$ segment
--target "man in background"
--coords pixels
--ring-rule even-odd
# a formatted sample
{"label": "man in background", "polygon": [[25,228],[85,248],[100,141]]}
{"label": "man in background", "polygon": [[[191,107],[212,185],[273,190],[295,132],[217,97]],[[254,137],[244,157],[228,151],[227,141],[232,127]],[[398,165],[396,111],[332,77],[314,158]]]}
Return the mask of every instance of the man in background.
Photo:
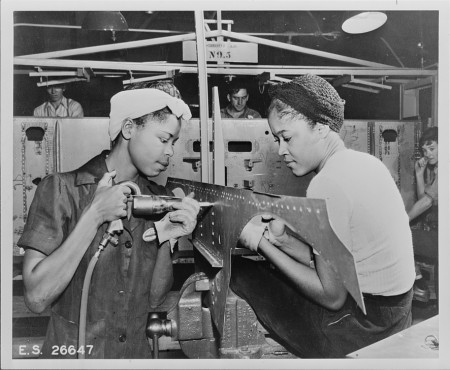
{"label": "man in background", "polygon": [[47,86],[46,91],[47,89],[48,100],[34,109],[33,116],[38,117],[65,117],[80,118],[84,117],[84,113],[81,104],[74,100],[64,96],[65,88],[66,90],[65,84],[59,84],[57,85]]}
{"label": "man in background", "polygon": [[259,112],[248,107],[247,104],[249,97],[248,89],[247,88],[243,81],[236,80],[231,82],[229,87],[229,91],[227,95],[227,100],[229,101],[229,105],[221,110],[221,118],[248,119],[261,118]]}

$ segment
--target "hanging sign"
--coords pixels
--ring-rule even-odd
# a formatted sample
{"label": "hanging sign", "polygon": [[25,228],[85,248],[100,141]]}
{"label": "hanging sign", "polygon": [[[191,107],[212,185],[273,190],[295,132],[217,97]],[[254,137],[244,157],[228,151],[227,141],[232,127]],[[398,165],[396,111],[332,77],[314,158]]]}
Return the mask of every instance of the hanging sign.
{"label": "hanging sign", "polygon": [[[222,42],[206,42],[206,61],[225,62],[258,63],[258,46],[256,43],[238,42],[232,42],[228,41]],[[197,61],[196,41],[183,41],[183,61]]]}

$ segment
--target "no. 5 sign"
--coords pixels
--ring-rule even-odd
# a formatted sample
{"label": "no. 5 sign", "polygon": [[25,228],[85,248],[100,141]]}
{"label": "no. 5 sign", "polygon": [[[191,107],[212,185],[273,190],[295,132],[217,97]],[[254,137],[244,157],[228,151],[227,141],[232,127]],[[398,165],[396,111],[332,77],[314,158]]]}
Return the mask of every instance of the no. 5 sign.
{"label": "no. 5 sign", "polygon": [[[235,62],[258,63],[258,45],[254,43],[238,42],[232,42],[228,41],[222,42],[216,42],[206,42],[206,57],[207,61],[226,62]],[[183,61],[197,61],[196,43],[195,41],[183,41]]]}

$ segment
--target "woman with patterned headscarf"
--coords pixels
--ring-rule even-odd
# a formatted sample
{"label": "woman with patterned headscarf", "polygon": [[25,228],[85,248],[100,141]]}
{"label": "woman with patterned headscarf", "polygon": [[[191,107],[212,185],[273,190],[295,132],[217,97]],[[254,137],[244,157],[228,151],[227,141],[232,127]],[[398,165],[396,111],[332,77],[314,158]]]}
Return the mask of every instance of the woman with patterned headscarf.
{"label": "woman with patterned headscarf", "polygon": [[286,232],[284,222],[278,218],[269,222],[266,232],[258,238],[249,238],[246,247],[263,255],[268,263],[260,263],[237,257],[233,266],[231,289],[248,301],[269,333],[295,355],[304,358],[342,357],[360,348],[385,338],[406,328],[411,325],[412,288],[415,276],[412,243],[408,219],[401,196],[391,175],[383,163],[374,156],[346,148],[339,134],[344,118],[344,102],[333,87],[322,78],[314,75],[305,75],[278,86],[270,91],[271,101],[268,111],[268,119],[272,133],[279,145],[279,154],[295,176],[302,176],[312,172],[316,173],[307,190],[307,198],[325,199],[330,224],[336,235],[352,255],[366,312],[360,308],[345,286],[353,270],[336,270],[337,259],[326,258],[320,251],[327,249],[320,245],[310,245]]}

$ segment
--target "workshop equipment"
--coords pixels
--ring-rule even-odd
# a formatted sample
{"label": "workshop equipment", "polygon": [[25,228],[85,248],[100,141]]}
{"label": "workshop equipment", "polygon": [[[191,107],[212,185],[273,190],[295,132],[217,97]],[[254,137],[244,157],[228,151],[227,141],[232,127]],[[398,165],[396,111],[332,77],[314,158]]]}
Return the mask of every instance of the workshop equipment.
{"label": "workshop equipment", "polygon": [[190,358],[261,358],[285,356],[290,355],[277,343],[273,344],[267,343],[268,337],[259,324],[254,313],[245,301],[237,298],[229,289],[232,255],[246,255],[250,258],[261,257],[240,246],[239,241],[245,226],[256,218],[261,222],[263,216],[277,218],[283,220],[292,227],[292,232],[295,236],[313,246],[335,271],[339,276],[345,274],[344,285],[364,313],[365,308],[357,277],[353,257],[346,247],[342,244],[330,226],[324,200],[259,193],[246,189],[240,189],[179,179],[170,178],[166,186],[174,191],[179,188],[185,193],[194,192],[199,200],[214,203],[214,207],[200,218],[192,235],[196,268],[196,273],[187,279],[181,290],[179,300],[174,306],[167,309],[167,320],[171,320],[171,339],[179,342],[182,350]]}
{"label": "workshop equipment", "polygon": [[[197,182],[178,184],[171,178],[167,186],[172,189],[181,186],[186,193],[194,191],[198,200],[205,201],[205,205],[216,204],[201,219],[193,235],[195,271],[203,271],[207,274],[208,288],[203,280],[194,285],[187,301],[188,292],[181,299],[183,321],[178,320],[176,310],[168,311],[167,318],[181,323],[182,339],[177,340],[172,332],[171,339],[180,343],[182,350],[189,358],[215,358],[239,354],[234,349],[242,347],[244,329],[238,331],[231,320],[242,320],[242,310],[233,317],[235,304],[228,305],[228,290],[230,255],[249,253],[236,245],[241,230],[254,215],[270,210],[289,221],[294,217],[292,197],[271,196],[267,193],[304,197],[309,182],[295,177],[280,159],[266,120],[250,120],[244,125],[238,120],[223,120],[223,131],[225,147],[226,187],[218,187]],[[13,192],[13,213],[14,247],[22,232],[28,209],[38,182],[41,178],[55,171],[69,171],[80,166],[89,158],[110,146],[107,130],[108,122],[107,118],[60,119],[25,117],[15,117],[14,121]],[[415,198],[414,161],[421,130],[419,121],[391,121],[345,120],[340,135],[347,147],[374,155],[385,163],[399,187],[407,209]],[[176,151],[167,170],[153,180],[164,186],[170,176],[199,181],[201,164],[198,118],[193,120],[183,125],[178,146],[185,149]],[[157,211],[162,198],[152,200],[149,196],[136,193],[130,197],[129,209],[142,214]],[[311,201],[312,214],[308,217],[306,201],[302,200],[304,213],[299,213],[307,230],[321,235],[323,230],[314,230],[309,227],[316,216],[316,203]],[[207,307],[192,308],[201,300],[196,298],[199,292],[206,297]],[[219,327],[220,338],[210,338],[210,319],[215,332]],[[45,133],[41,139],[30,134],[37,129]],[[204,327],[202,335],[196,332],[200,317]],[[160,351],[169,338],[159,338]],[[80,139],[85,129],[89,129],[90,135]],[[219,343],[220,350],[213,349],[212,341]],[[228,335],[239,337],[234,342],[229,340]],[[14,250],[15,258],[24,251]],[[287,205],[292,214],[288,216]],[[164,205],[166,211],[172,209]],[[256,259],[262,256],[250,256]]]}
{"label": "workshop equipment", "polygon": [[[93,271],[101,253],[110,243],[115,246],[119,243],[115,235],[123,231],[123,224],[120,218],[110,222],[100,243],[98,250],[92,258],[88,266],[84,281],[80,309],[79,332],[79,347],[84,349],[85,345],[87,312],[87,306],[90,284]],[[117,184],[129,186],[131,193],[132,205],[131,212],[134,216],[143,217],[166,213],[174,210],[174,204],[182,201],[183,197],[150,195],[142,195],[140,189],[137,184],[131,181],[125,181]],[[149,316],[149,332],[153,341],[154,355],[156,359],[158,355],[158,336],[170,334],[170,322],[167,322],[167,327],[163,325],[156,314]],[[200,202],[200,206],[205,207],[211,207],[214,203],[206,202]],[[85,358],[84,352],[80,352],[78,358],[83,359]]]}
{"label": "workshop equipment", "polygon": [[159,356],[158,338],[163,335],[170,336],[172,328],[172,324],[171,320],[161,318],[159,312],[149,312],[147,320],[146,333],[147,337],[152,339],[153,351],[153,358],[158,360]]}
{"label": "workshop equipment", "polygon": [[[143,217],[153,215],[166,213],[174,210],[174,204],[182,202],[183,198],[181,197],[170,196],[150,195],[133,195],[132,198],[132,215],[139,217]],[[207,202],[199,202],[200,207],[209,207],[213,206],[213,203]]]}

